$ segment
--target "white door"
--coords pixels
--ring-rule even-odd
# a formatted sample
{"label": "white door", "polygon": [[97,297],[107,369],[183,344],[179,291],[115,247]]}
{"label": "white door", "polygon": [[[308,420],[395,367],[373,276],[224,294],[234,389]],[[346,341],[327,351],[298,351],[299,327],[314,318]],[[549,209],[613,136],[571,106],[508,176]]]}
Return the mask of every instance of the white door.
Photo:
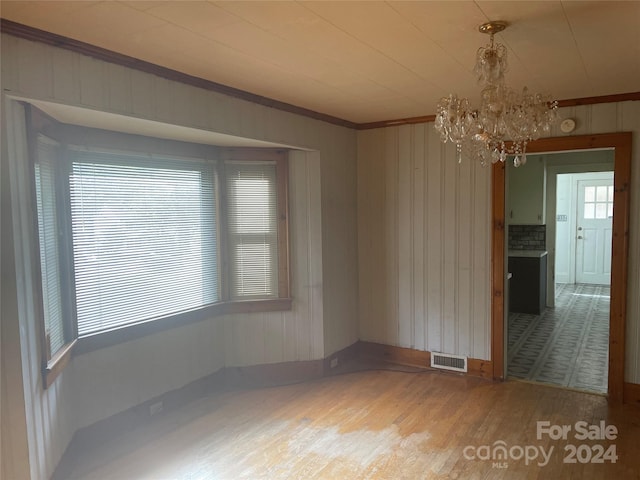
{"label": "white door", "polygon": [[576,283],[582,283],[610,285],[613,205],[613,179],[583,180],[578,181],[576,249]]}

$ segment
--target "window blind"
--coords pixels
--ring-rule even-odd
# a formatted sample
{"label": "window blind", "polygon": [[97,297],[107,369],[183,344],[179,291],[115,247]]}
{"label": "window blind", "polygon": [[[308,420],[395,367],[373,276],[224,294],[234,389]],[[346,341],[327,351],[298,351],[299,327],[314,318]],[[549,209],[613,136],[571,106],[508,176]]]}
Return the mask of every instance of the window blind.
{"label": "window blind", "polygon": [[230,293],[232,299],[278,297],[277,211],[276,162],[227,162],[225,166],[228,212],[228,230],[231,286]]}
{"label": "window blind", "polygon": [[36,207],[37,211],[42,293],[45,334],[48,340],[49,352],[49,360],[65,343],[64,321],[62,305],[58,214],[59,209],[56,201],[55,174],[58,151],[58,144],[40,134],[37,138],[37,156],[35,164]]}
{"label": "window blind", "polygon": [[216,234],[215,175],[212,165],[175,159],[151,159],[144,157],[78,150],[73,152],[69,181],[78,335],[83,336],[200,307],[218,301],[218,275]]}

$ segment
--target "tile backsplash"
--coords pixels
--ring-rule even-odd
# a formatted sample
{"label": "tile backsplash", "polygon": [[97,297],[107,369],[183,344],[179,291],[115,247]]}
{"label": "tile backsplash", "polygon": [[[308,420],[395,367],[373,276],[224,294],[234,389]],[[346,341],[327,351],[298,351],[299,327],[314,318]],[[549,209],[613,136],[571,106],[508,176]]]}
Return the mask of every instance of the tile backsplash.
{"label": "tile backsplash", "polygon": [[509,225],[508,238],[508,248],[514,250],[546,250],[546,225]]}

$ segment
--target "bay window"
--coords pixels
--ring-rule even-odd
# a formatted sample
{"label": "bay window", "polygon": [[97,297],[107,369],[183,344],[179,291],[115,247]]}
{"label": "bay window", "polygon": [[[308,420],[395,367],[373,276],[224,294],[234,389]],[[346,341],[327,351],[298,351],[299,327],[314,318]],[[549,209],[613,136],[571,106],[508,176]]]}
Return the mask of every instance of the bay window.
{"label": "bay window", "polygon": [[31,136],[40,272],[41,313],[45,359],[45,379],[54,372],[58,356],[74,343],[82,351],[116,343],[137,334],[229,312],[290,309],[288,279],[286,168],[285,151],[260,149],[227,149],[86,129],[61,124],[32,112],[46,128],[33,128]]}

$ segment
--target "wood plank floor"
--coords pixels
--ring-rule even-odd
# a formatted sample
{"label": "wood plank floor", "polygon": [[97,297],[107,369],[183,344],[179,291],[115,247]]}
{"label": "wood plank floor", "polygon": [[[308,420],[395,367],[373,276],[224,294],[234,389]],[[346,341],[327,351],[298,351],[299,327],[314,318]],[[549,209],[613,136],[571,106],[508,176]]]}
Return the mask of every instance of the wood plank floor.
{"label": "wood plank floor", "polygon": [[[538,479],[640,479],[640,410],[636,406],[608,407],[605,397],[516,381],[500,383],[439,372],[412,373],[384,370],[370,370],[339,375],[288,386],[216,393],[174,410],[165,412],[143,427],[105,441],[100,447],[77,452],[74,458],[65,458],[65,479],[180,479]],[[580,421],[595,425],[601,421],[618,428],[616,440],[575,440],[575,423]],[[567,443],[576,445],[583,462],[598,453],[599,444],[605,450],[615,444],[617,463],[563,463]],[[551,440],[547,434],[537,439],[536,421],[572,426],[566,440]],[[503,441],[509,452],[505,460],[485,459],[492,447]],[[535,451],[538,457],[528,462],[519,453]],[[548,464],[542,466],[541,448],[550,453]]]}

